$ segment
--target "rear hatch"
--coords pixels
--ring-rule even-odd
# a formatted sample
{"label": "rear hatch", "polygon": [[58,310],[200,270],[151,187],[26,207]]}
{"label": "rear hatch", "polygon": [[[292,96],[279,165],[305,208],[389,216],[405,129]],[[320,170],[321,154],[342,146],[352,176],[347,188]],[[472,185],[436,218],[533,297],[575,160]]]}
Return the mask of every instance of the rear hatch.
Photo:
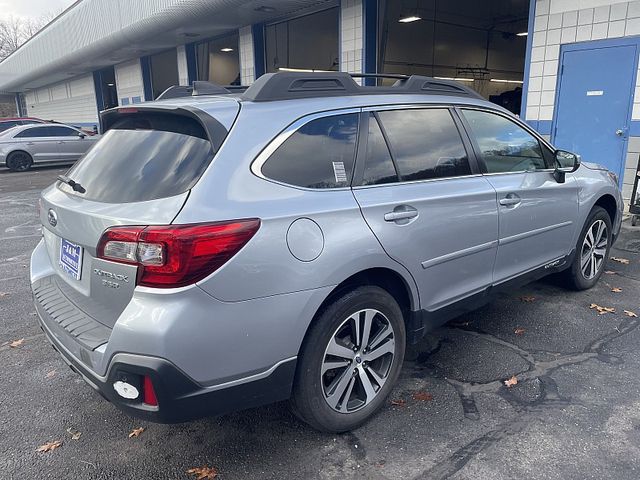
{"label": "rear hatch", "polygon": [[155,104],[133,108],[121,108],[105,112],[102,116],[104,135],[66,175],[72,183],[57,182],[43,192],[40,202],[40,214],[47,252],[56,274],[53,279],[61,291],[77,308],[107,327],[111,328],[132,297],[136,282],[137,266],[103,260],[96,257],[96,248],[101,237],[108,227],[127,225],[145,226],[170,224],[183,206],[191,189],[211,162],[240,110],[238,102],[230,98],[212,101],[215,105],[207,110],[209,114],[194,108],[181,108]]}

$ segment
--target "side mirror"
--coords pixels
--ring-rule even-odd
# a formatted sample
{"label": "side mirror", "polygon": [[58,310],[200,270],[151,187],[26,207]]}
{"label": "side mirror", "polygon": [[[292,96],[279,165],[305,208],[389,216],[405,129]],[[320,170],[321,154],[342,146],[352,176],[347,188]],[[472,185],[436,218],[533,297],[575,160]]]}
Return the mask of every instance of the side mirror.
{"label": "side mirror", "polygon": [[84,139],[86,136],[86,134],[82,132],[78,132],[78,136],[80,139]]}
{"label": "side mirror", "polygon": [[566,173],[570,173],[574,172],[579,168],[581,161],[579,155],[567,151],[557,150],[555,153],[555,157],[556,167],[554,173],[555,180],[559,183],[564,183],[566,178]]}

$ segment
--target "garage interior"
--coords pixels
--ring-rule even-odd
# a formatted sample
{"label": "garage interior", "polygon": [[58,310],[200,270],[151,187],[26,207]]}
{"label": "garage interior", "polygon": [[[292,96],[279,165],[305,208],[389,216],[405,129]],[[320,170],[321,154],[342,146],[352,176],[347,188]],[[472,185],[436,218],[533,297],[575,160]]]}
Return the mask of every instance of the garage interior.
{"label": "garage interior", "polygon": [[473,0],[382,0],[380,7],[378,49],[379,54],[378,63],[380,71],[386,73],[421,74],[436,77],[455,79],[468,85],[485,97],[519,115],[526,52],[529,0],[493,0],[489,2],[480,2]]}
{"label": "garage interior", "polygon": [[[469,85],[485,97],[519,114],[524,71],[529,11],[529,0],[493,0],[489,3],[472,0],[380,0],[378,9],[377,62],[379,71],[383,73],[418,74],[456,80]],[[340,9],[336,7],[267,25],[265,29],[266,71],[273,72],[283,69],[336,71],[339,64],[339,23]]]}

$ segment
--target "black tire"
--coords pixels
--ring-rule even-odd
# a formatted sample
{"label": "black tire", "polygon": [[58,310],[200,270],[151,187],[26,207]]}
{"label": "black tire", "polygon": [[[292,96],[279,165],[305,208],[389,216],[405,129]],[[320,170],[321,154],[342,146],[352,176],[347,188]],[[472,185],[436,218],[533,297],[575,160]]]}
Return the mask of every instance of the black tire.
{"label": "black tire", "polygon": [[30,169],[33,163],[33,159],[27,152],[21,151],[17,151],[9,154],[7,158],[6,163],[7,167],[12,171],[26,171]]}
{"label": "black tire", "polygon": [[[584,290],[592,288],[598,281],[604,271],[606,262],[608,258],[611,245],[612,235],[612,226],[611,219],[606,210],[599,206],[595,206],[590,213],[584,225],[577,242],[574,259],[571,266],[564,273],[565,279],[567,286],[575,290]],[[583,272],[582,263],[585,253],[590,250],[585,244],[585,238],[589,232],[599,222],[603,222],[606,226],[606,246],[602,260],[597,266],[595,275],[591,276],[589,267],[587,270],[588,276]]]}
{"label": "black tire", "polygon": [[[362,286],[341,295],[320,312],[307,334],[299,356],[292,397],[292,410],[301,419],[318,430],[337,433],[354,429],[368,420],[383,406],[400,373],[406,346],[406,331],[402,312],[396,300],[385,290],[376,286]],[[353,353],[354,357],[352,361],[326,354],[330,342],[346,331],[355,332],[356,317],[361,333],[366,330],[367,321],[365,317],[371,318],[371,326],[368,343],[363,336],[358,343],[367,343]],[[340,412],[330,406],[325,392],[334,384],[337,392],[342,379],[354,385],[345,389],[339,407],[350,411]],[[346,363],[344,367],[334,368],[322,374],[323,363],[326,358]],[[338,338],[340,349],[349,344],[353,350],[359,348],[352,343],[353,335]],[[375,392],[368,401],[361,374],[369,380],[369,386],[373,386]],[[385,350],[394,350],[373,360],[381,347]],[[373,373],[385,379],[381,387],[377,382]],[[391,337],[387,329],[390,325],[392,329]],[[327,386],[327,378],[333,380]],[[336,393],[332,398],[340,399]],[[372,345],[374,350],[367,351]],[[359,395],[366,397],[360,400]]]}

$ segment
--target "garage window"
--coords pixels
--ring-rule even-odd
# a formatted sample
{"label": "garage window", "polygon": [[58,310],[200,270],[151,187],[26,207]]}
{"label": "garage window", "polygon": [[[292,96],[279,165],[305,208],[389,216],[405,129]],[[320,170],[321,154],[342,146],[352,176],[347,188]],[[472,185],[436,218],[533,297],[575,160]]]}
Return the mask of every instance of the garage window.
{"label": "garage window", "polygon": [[288,184],[303,187],[320,189],[346,187],[350,185],[352,176],[358,127],[358,114],[353,113],[320,118],[309,122],[300,128],[277,149],[262,167],[262,173],[268,178]]}

